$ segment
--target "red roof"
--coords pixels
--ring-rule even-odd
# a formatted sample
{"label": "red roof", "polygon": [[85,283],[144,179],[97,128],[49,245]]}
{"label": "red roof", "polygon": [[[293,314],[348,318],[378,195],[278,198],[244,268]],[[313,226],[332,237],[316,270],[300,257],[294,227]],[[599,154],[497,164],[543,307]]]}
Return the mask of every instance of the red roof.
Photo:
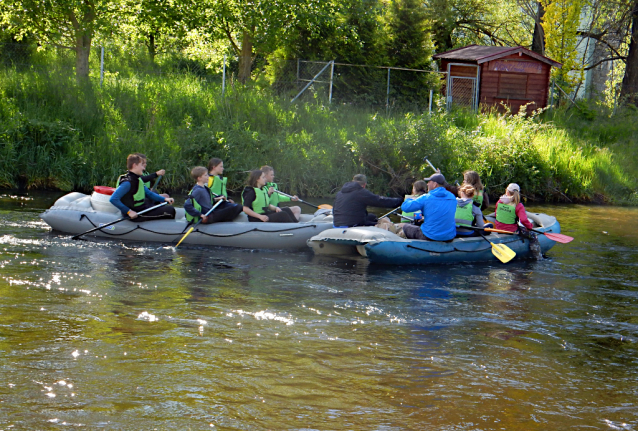
{"label": "red roof", "polygon": [[561,68],[562,64],[523,47],[522,46],[514,47],[486,46],[481,46],[473,44],[468,46],[455,49],[442,53],[434,55],[433,58],[438,59],[471,61],[480,64],[493,60],[519,53],[523,54],[550,65],[554,67]]}

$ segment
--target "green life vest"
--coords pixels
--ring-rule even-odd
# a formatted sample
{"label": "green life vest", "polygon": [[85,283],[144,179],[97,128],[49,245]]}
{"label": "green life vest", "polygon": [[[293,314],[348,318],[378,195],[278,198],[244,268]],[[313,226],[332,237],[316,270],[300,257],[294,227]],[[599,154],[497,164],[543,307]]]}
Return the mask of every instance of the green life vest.
{"label": "green life vest", "polygon": [[208,182],[208,186],[212,192],[219,196],[223,196],[228,197],[227,190],[226,186],[227,186],[227,177],[220,178],[219,176],[211,176]]}
{"label": "green life vest", "polygon": [[[124,174],[120,175],[116,181],[116,183],[115,188],[116,188],[120,185],[122,181],[128,174],[127,172],[126,174]],[[144,186],[150,189],[150,181],[148,182],[143,182]],[[141,178],[140,179],[141,181]]]}
{"label": "green life vest", "polygon": [[[194,208],[201,213],[202,212],[202,208],[200,204],[192,197],[192,195],[194,188],[189,192],[188,199],[190,199],[192,203]],[[185,213],[185,217],[188,222],[193,222],[197,223],[202,218],[200,217],[193,216],[186,212]],[[214,202],[214,195],[213,195],[211,190],[207,187],[205,187],[209,192],[211,195],[211,203]]]}
{"label": "green life vest", "polygon": [[[265,214],[270,204],[269,198],[267,190],[258,188],[252,188],[255,192],[256,197],[252,204],[252,209],[255,213],[260,214]],[[244,192],[242,192],[242,205],[244,202]]]}
{"label": "green life vest", "polygon": [[455,221],[457,225],[464,226],[471,226],[474,219],[473,212],[473,204],[469,203],[462,207],[460,204],[461,201],[457,199],[457,206],[455,214]]}
{"label": "green life vest", "polygon": [[[405,211],[402,211],[401,216],[404,217],[409,217],[410,219],[414,219],[416,214],[420,214],[423,213],[419,210],[416,210],[418,211],[406,213]],[[409,199],[415,199],[419,197],[420,196],[406,195],[405,194],[404,201],[406,201]],[[410,221],[409,219],[405,219],[405,220]]]}
{"label": "green life vest", "polygon": [[[275,191],[272,195],[269,196],[269,203],[277,207],[280,202],[287,202],[291,201],[291,198],[284,196],[280,194]],[[278,186],[276,183],[268,182],[263,188],[267,190],[266,191],[271,187],[272,187],[276,190],[278,190]]]}
{"label": "green life vest", "polygon": [[501,223],[506,224],[517,224],[518,218],[515,211],[517,205],[499,203],[496,212],[496,220]]}
{"label": "green life vest", "polygon": [[483,202],[484,191],[480,190],[482,191],[477,191],[477,192],[473,197],[473,201],[477,203],[479,207],[481,207]]}

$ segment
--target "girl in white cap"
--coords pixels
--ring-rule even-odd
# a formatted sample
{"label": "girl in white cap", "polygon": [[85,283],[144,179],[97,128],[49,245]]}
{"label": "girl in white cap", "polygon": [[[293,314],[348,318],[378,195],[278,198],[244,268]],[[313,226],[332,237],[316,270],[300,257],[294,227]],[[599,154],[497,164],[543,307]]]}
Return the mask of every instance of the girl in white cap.
{"label": "girl in white cap", "polygon": [[518,222],[520,221],[523,225],[529,229],[533,228],[532,223],[527,218],[525,209],[522,203],[520,203],[520,188],[518,184],[512,183],[507,186],[505,194],[501,196],[496,205],[496,219],[495,228],[512,232],[516,232],[518,229]]}

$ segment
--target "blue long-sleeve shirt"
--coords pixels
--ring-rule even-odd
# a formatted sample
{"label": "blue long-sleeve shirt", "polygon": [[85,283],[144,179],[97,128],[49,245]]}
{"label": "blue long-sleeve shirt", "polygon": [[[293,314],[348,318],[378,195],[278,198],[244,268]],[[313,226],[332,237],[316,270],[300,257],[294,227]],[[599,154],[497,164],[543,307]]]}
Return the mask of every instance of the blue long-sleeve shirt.
{"label": "blue long-sleeve shirt", "polygon": [[454,238],[456,234],[455,214],[457,205],[455,196],[442,187],[438,187],[430,192],[415,199],[409,199],[401,205],[401,209],[406,212],[422,211],[424,221],[421,227],[423,234],[430,239],[440,241],[446,241]]}
{"label": "blue long-sleeve shirt", "polygon": [[[121,211],[124,216],[133,208],[129,208],[121,202],[122,197],[129,193],[131,189],[131,183],[128,181],[121,183],[117,188],[109,200],[109,201]],[[151,191],[146,187],[144,187],[145,197],[159,203],[165,202],[165,198]]]}

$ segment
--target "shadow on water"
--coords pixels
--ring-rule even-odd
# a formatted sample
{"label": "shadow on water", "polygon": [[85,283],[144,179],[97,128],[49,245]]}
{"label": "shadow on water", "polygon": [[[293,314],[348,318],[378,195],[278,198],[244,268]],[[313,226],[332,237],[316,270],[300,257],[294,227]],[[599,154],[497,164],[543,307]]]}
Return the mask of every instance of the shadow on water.
{"label": "shadow on water", "polygon": [[231,429],[506,429],[510,430],[586,428],[637,429],[636,388],[638,384],[637,235],[630,227],[638,209],[550,205],[533,209],[558,215],[565,233],[576,238],[572,244],[554,246],[546,260],[416,267],[371,265],[364,259],[322,258],[311,253],[193,247],[159,247],[155,244],[69,240],[68,236],[50,233],[37,214],[55,200],[55,195],[20,196],[5,194],[0,221],[0,363],[5,378],[0,388],[0,428],[39,429],[68,425],[92,428]]}

